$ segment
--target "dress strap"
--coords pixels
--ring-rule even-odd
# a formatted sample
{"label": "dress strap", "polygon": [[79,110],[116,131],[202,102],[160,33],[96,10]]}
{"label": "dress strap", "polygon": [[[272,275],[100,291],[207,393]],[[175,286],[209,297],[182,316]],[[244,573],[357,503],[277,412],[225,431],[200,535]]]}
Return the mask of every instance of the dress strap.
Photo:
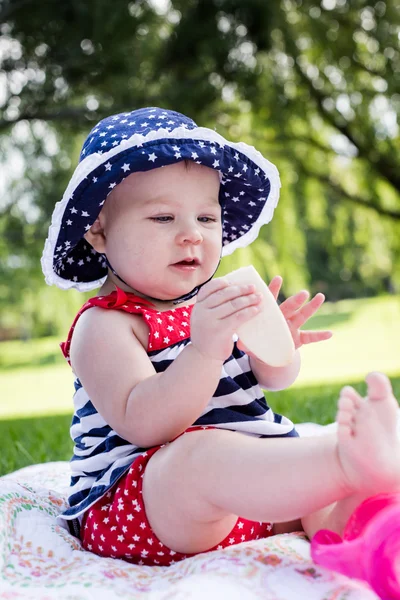
{"label": "dress strap", "polygon": [[70,347],[73,333],[79,318],[88,309],[95,306],[106,309],[119,310],[133,314],[141,314],[149,328],[149,335],[147,351],[154,352],[182,342],[190,337],[190,317],[193,306],[181,307],[162,312],[158,311],[153,303],[132,293],[127,293],[116,286],[116,290],[105,296],[96,296],[91,298],[81,307],[72,324],[65,342],[60,343],[61,351],[71,367],[70,356]]}
{"label": "dress strap", "polygon": [[67,340],[59,344],[62,352],[68,363],[71,366],[69,354],[72,336],[77,322],[81,315],[90,308],[95,306],[107,309],[121,310],[136,314],[140,313],[147,307],[152,307],[156,306],[149,301],[134,294],[128,293],[125,292],[116,286],[116,290],[105,296],[96,296],[89,299],[81,308],[75,317],[68,334]]}

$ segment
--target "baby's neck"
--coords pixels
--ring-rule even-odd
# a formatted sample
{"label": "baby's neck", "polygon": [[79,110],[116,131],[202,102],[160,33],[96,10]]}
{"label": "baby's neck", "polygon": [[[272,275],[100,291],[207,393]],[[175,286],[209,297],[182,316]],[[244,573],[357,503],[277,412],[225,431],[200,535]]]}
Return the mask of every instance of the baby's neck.
{"label": "baby's neck", "polygon": [[98,291],[96,295],[99,296],[104,296],[108,295],[114,291],[116,291],[116,287],[121,289],[127,293],[133,294],[151,302],[158,311],[163,312],[176,308],[180,307],[189,306],[195,303],[196,297],[192,298],[186,302],[182,302],[181,304],[175,304],[170,300],[161,300],[153,298],[137,291],[119,282],[115,282],[108,278],[107,279],[102,286]]}

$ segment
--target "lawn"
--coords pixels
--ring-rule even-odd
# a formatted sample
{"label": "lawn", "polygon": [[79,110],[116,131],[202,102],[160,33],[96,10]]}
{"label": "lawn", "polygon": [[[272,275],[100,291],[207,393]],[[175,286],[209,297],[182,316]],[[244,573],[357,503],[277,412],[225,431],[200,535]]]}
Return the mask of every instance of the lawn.
{"label": "lawn", "polygon": [[[308,328],[331,329],[335,332],[332,340],[302,348],[302,372],[295,385],[282,392],[268,393],[268,398],[275,411],[285,414],[295,422],[311,421],[323,424],[330,422],[334,419],[338,394],[343,384],[352,384],[362,393],[366,392],[363,379],[369,370],[382,370],[391,376],[396,395],[400,400],[400,297],[387,296],[381,298],[344,301],[333,304],[326,304]],[[54,460],[69,460],[72,445],[69,435],[69,425],[71,417],[73,382],[72,374],[58,347],[59,340],[53,337],[27,342],[0,342],[0,435],[3,443],[0,458],[0,475],[29,464]]]}

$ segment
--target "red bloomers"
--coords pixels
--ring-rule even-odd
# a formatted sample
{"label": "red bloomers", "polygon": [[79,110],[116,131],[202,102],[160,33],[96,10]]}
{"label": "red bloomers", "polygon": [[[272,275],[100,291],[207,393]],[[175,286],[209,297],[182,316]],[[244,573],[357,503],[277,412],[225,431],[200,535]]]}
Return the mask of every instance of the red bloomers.
{"label": "red bloomers", "polygon": [[[101,498],[85,513],[82,524],[81,537],[84,548],[98,555],[122,559],[142,565],[151,565],[167,566],[194,555],[175,552],[164,545],[154,534],[147,519],[142,498],[142,480],[146,465],[151,457],[161,446],[157,446],[149,450],[136,459],[127,473]],[[272,525],[268,523],[261,523],[239,518],[234,527],[227,537],[208,551],[216,550],[246,541],[267,537],[272,534]]]}

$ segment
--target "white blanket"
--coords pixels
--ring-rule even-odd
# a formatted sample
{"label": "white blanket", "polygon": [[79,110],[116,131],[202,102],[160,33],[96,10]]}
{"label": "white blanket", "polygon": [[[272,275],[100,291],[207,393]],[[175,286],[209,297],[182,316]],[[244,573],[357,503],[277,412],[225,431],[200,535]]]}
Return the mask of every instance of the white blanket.
{"label": "white blanket", "polygon": [[[377,596],[365,585],[314,565],[310,558],[309,543],[303,534],[278,535],[267,539],[244,543],[219,551],[199,555],[168,567],[148,567],[132,565],[121,560],[102,558],[83,550],[79,541],[71,535],[57,516],[65,507],[69,480],[69,466],[66,461],[30,466],[0,478],[0,598],[8,599],[107,600],[116,598],[130,600],[260,600],[376,600]],[[307,433],[316,433],[315,428],[308,429]]]}

